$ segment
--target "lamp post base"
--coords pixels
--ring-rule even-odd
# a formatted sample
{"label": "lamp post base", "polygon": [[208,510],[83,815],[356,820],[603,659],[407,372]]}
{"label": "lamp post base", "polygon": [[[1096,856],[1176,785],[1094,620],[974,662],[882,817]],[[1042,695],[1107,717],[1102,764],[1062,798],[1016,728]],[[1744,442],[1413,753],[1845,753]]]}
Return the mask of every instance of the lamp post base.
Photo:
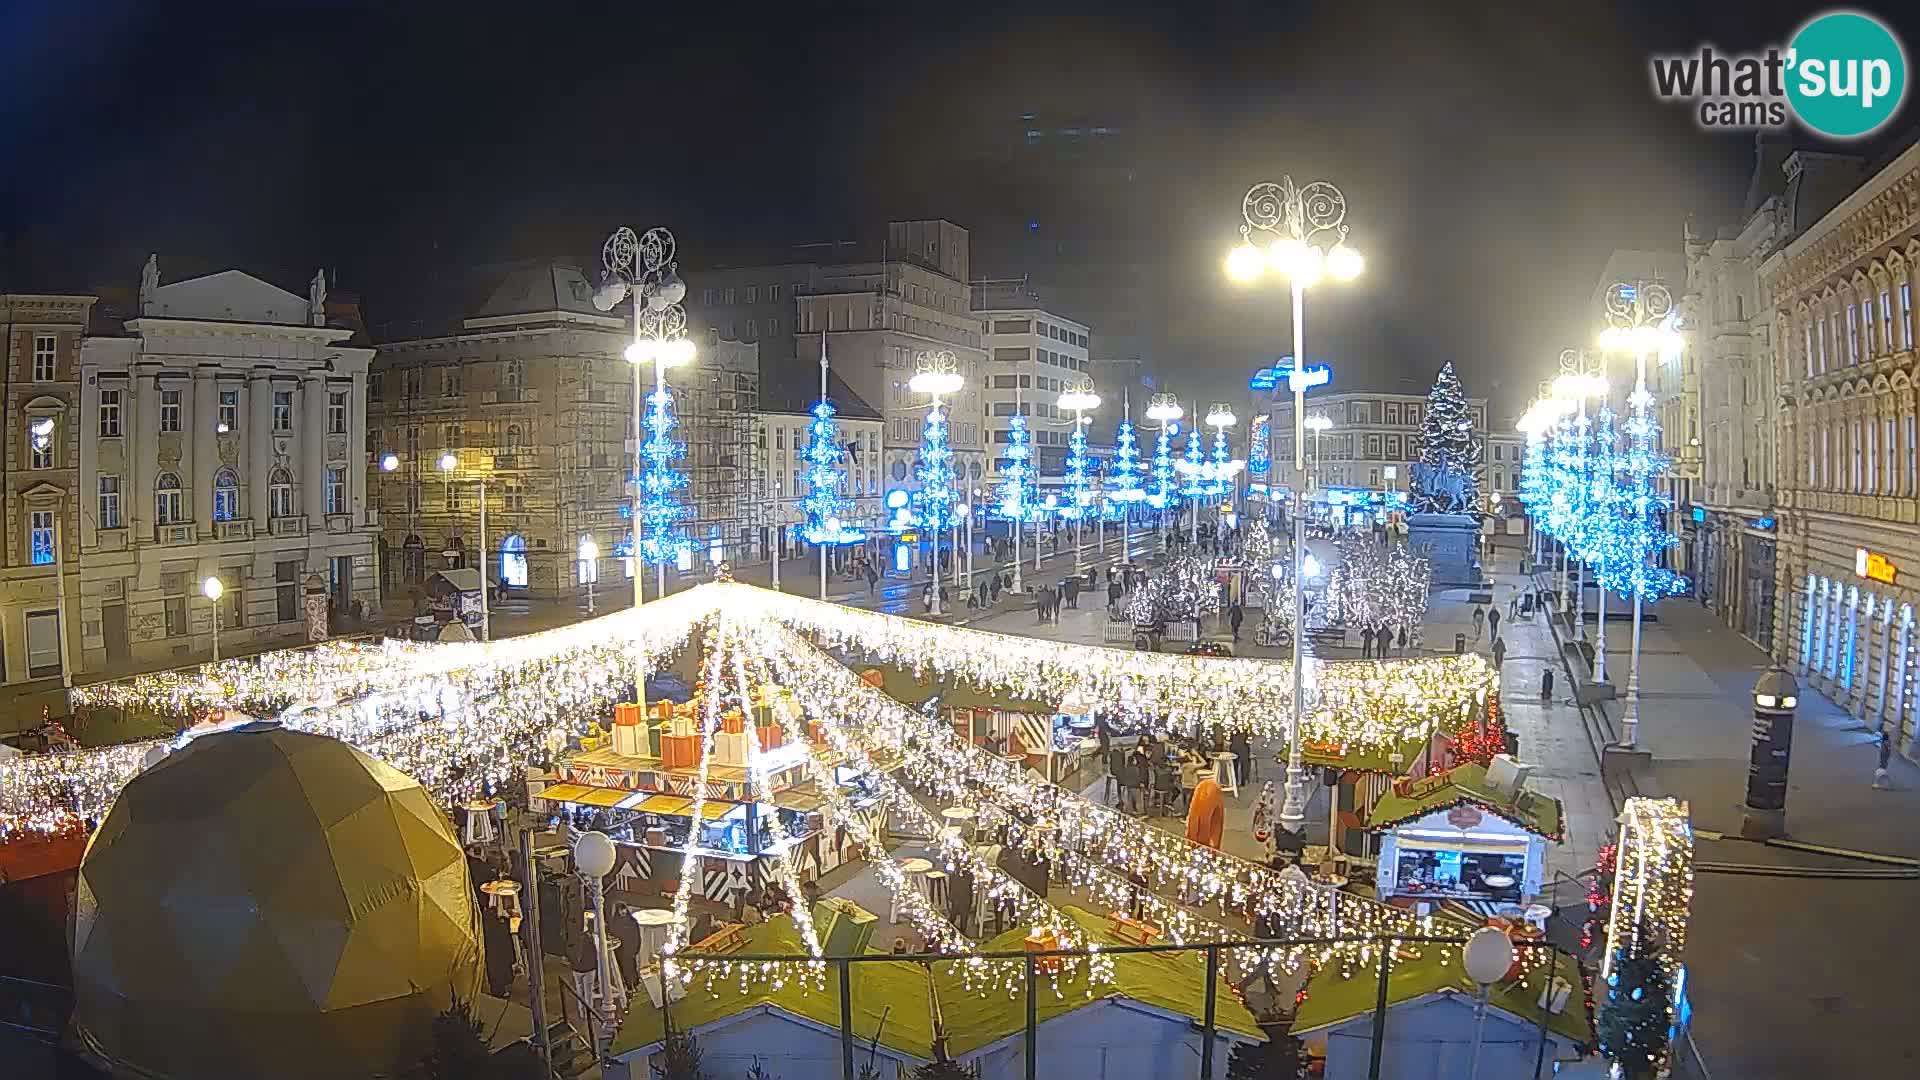
{"label": "lamp post base", "polygon": [[1307,803],[1310,795],[1310,783],[1306,768],[1290,765],[1285,783],[1283,800],[1279,815],[1279,822],[1290,831],[1298,832],[1305,819]]}

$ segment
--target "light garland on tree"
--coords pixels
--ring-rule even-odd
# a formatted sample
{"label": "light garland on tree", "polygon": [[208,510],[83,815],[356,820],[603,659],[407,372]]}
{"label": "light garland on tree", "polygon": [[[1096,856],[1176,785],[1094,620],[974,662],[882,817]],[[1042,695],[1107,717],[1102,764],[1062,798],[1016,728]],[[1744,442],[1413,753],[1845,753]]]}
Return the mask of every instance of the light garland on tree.
{"label": "light garland on tree", "polygon": [[1125,513],[1134,504],[1147,499],[1143,484],[1145,468],[1140,461],[1135,430],[1130,420],[1123,420],[1116,429],[1114,450],[1108,468],[1109,483],[1106,497]]}
{"label": "light garland on tree", "polygon": [[1173,440],[1179,430],[1179,425],[1175,422],[1164,423],[1159,431],[1151,464],[1152,485],[1146,501],[1154,510],[1165,510],[1175,502],[1176,490],[1174,484],[1177,471],[1172,454]]}
{"label": "light garland on tree", "polygon": [[1628,396],[1631,414],[1625,425],[1627,447],[1622,464],[1627,479],[1622,501],[1624,522],[1619,539],[1619,567],[1608,586],[1624,596],[1638,595],[1646,602],[1681,593],[1687,584],[1680,575],[1653,562],[1659,552],[1678,543],[1678,538],[1659,521],[1671,507],[1671,499],[1655,490],[1654,480],[1669,475],[1671,460],[1657,450],[1659,426],[1650,409],[1652,395],[1642,383]]}
{"label": "light garland on tree", "polygon": [[1029,520],[1037,512],[1035,474],[1031,461],[1032,455],[1030,437],[1024,416],[1017,413],[1009,419],[1008,441],[1005,456],[1006,463],[1000,470],[1002,479],[998,492],[998,509],[1001,516],[1017,524]]}
{"label": "light garland on tree", "polygon": [[808,443],[802,455],[805,466],[803,474],[810,491],[802,502],[804,519],[798,531],[801,538],[812,544],[839,545],[861,542],[865,537],[864,531],[851,525],[847,519],[849,504],[841,494],[846,475],[847,450],[840,442],[834,406],[823,398],[812,407]]}
{"label": "light garland on tree", "polygon": [[[1693,892],[1694,844],[1688,804],[1675,800],[1634,797],[1626,801],[1621,816],[1621,828],[1615,854],[1614,889],[1609,909],[1605,960],[1600,974],[1605,981],[1616,977],[1620,958],[1650,959],[1669,982],[1666,988],[1669,1025],[1676,1020],[1684,979],[1684,953]],[[1664,1068],[1669,1048],[1663,1045],[1652,1050],[1649,1065],[1654,1072]]]}
{"label": "light garland on tree", "polygon": [[1090,461],[1087,452],[1087,442],[1084,423],[1076,421],[1069,437],[1069,451],[1065,461],[1066,502],[1060,509],[1060,515],[1067,520],[1078,520],[1084,515],[1088,504],[1089,467]]}
{"label": "light garland on tree", "polygon": [[919,488],[914,497],[918,524],[930,533],[929,539],[938,546],[938,532],[954,524],[956,499],[954,484],[953,454],[949,444],[946,413],[942,405],[936,400],[929,408],[924,422],[915,473]]}
{"label": "light garland on tree", "polygon": [[693,889],[704,873],[700,853],[709,772],[714,739],[721,726],[720,686],[723,673],[720,651],[715,641],[708,641],[702,681],[705,697],[701,720],[701,742],[689,814],[691,825],[681,852],[682,860],[671,907],[674,916],[661,949],[662,979],[680,978],[684,985],[691,980],[694,968],[680,964],[679,954],[687,947],[691,924],[688,914]]}
{"label": "light garland on tree", "polygon": [[690,484],[689,476],[674,465],[687,453],[685,443],[672,435],[678,423],[674,415],[672,389],[663,387],[647,395],[647,409],[642,418],[647,437],[642,444],[642,455],[647,464],[641,483],[642,494],[639,549],[643,560],[655,564],[677,563],[683,553],[691,551],[691,542],[679,533],[679,524],[692,516],[692,510],[680,501],[679,492]]}
{"label": "light garland on tree", "polygon": [[1329,574],[1325,603],[1325,617],[1329,623],[1354,628],[1402,627],[1417,633],[1427,612],[1431,574],[1428,561],[1395,544],[1390,551],[1362,536],[1349,535],[1340,541],[1341,563]]}
{"label": "light garland on tree", "polygon": [[1179,491],[1180,496],[1189,501],[1197,501],[1207,495],[1207,464],[1201,448],[1201,436],[1197,427],[1188,431],[1183,458],[1175,464],[1176,469],[1184,479]]}

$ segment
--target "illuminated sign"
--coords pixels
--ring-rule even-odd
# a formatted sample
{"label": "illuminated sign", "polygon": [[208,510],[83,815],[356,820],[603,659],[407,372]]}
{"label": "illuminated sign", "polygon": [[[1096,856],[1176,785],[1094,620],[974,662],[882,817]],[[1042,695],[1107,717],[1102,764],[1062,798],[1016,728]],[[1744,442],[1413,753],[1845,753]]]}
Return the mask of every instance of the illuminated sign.
{"label": "illuminated sign", "polygon": [[1691,511],[1692,520],[1697,523],[1704,523],[1707,519],[1707,513],[1704,507],[1694,506]]}
{"label": "illuminated sign", "polygon": [[1754,528],[1762,530],[1772,530],[1775,526],[1775,519],[1772,517],[1762,517],[1753,520],[1751,523]]}
{"label": "illuminated sign", "polygon": [[1268,415],[1259,415],[1254,417],[1251,429],[1251,439],[1247,463],[1247,471],[1254,476],[1266,476],[1270,469],[1269,438],[1270,424]]}
{"label": "illuminated sign", "polygon": [[1331,368],[1326,365],[1310,365],[1303,368],[1296,369],[1291,367],[1277,369],[1286,379],[1290,390],[1301,392],[1330,384],[1331,380]]}
{"label": "illuminated sign", "polygon": [[1254,371],[1248,382],[1249,389],[1256,391],[1271,391],[1277,387],[1280,377],[1279,369],[1272,367],[1263,367]]}
{"label": "illuminated sign", "polygon": [[896,545],[894,562],[896,571],[904,573],[910,572],[911,549],[909,545],[903,543]]}
{"label": "illuminated sign", "polygon": [[1863,548],[1857,548],[1855,570],[1857,576],[1870,580],[1887,584],[1894,584],[1898,571],[1898,566],[1884,554]]}

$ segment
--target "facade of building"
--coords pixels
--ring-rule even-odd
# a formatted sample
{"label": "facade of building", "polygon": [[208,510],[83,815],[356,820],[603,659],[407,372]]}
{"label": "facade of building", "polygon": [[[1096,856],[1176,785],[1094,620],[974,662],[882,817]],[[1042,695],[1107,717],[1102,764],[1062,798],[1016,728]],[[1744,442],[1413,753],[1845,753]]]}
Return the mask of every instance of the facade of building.
{"label": "facade of building", "polygon": [[[199,661],[211,654],[216,616],[221,649],[235,652],[353,627],[378,610],[374,546],[379,521],[363,470],[368,366],[374,351],[351,344],[356,330],[328,323],[324,279],[317,276],[306,299],[237,270],[161,285],[157,260],[149,260],[134,316],[115,326],[99,326],[81,343],[77,419],[77,489],[86,505],[78,517],[80,640],[84,670],[107,671]],[[217,575],[225,589],[217,605],[203,597],[203,581]],[[307,595],[326,594],[319,626],[314,624]]]}
{"label": "facade of building", "polygon": [[[1423,394],[1399,394],[1361,391],[1318,394],[1310,391],[1307,397],[1307,416],[1323,415],[1333,424],[1320,435],[1307,431],[1307,464],[1316,485],[1405,491],[1409,485],[1411,464],[1418,460],[1427,397]],[[1485,398],[1467,398],[1475,438],[1483,441],[1482,469],[1478,475],[1481,496],[1497,490],[1505,497],[1518,490],[1523,439],[1511,430],[1489,432]],[[1265,409],[1269,412],[1275,483],[1283,483],[1293,455],[1293,409],[1291,393],[1275,392]]]}
{"label": "facade of building", "polygon": [[[1770,297],[1778,397],[1777,540],[1774,654],[1864,721],[1885,730],[1909,756],[1920,752],[1915,723],[1915,660],[1920,644],[1912,622],[1920,594],[1909,574],[1920,573],[1920,432],[1916,432],[1914,270],[1920,262],[1920,144],[1907,149],[1761,265],[1761,290]],[[1795,153],[1786,163],[1790,183],[1823,161]]]}
{"label": "facade of building", "polygon": [[1064,463],[1075,415],[1058,407],[1060,393],[1090,379],[1088,351],[1089,327],[1035,306],[984,309],[987,374],[983,377],[986,436],[994,451],[988,467],[987,484],[998,484],[1010,431],[1010,421],[1016,410],[1027,419],[1034,463],[1042,486],[1058,485],[1066,467]]}
{"label": "facade of building", "polygon": [[[543,260],[514,268],[455,333],[380,344],[372,375],[365,467],[385,522],[380,541],[382,588],[405,608],[430,572],[479,565],[479,492],[487,497],[487,580],[543,599],[572,595],[593,575],[603,594],[624,589],[632,568],[629,561],[636,372],[623,358],[632,337],[631,315],[595,309],[588,280],[579,267]],[[758,405],[758,347],[715,338],[701,340],[695,363],[667,372],[691,482],[685,492],[695,514],[684,526],[697,551],[688,573],[704,573],[713,551],[734,562],[761,558],[762,515],[747,493],[755,454],[753,417]],[[583,565],[578,555],[584,539],[592,539],[601,554],[597,564]],[[653,371],[640,370],[644,394],[652,391]],[[458,463],[450,474],[438,464],[450,452]],[[397,469],[381,468],[387,454],[397,457]]]}
{"label": "facade of building", "polygon": [[806,378],[799,371],[813,373],[824,346],[834,374],[884,418],[880,467],[883,488],[913,490],[913,468],[929,402],[907,388],[921,352],[952,351],[964,386],[947,404],[956,475],[966,483],[980,483],[986,469],[981,383],[985,359],[980,318],[974,313],[969,280],[970,251],[967,230],[945,220],[891,221],[876,259],[854,244],[798,249],[803,258],[817,256],[820,261],[797,261],[689,272],[689,327],[714,339],[730,328],[761,347],[762,374],[770,381]]}
{"label": "facade of building", "polygon": [[0,294],[0,349],[6,379],[5,538],[0,543],[0,684],[56,679],[80,662],[79,559],[83,502],[78,466],[83,429],[78,428],[82,344],[96,299],[92,296]]}
{"label": "facade of building", "polygon": [[[765,544],[777,544],[787,558],[802,550],[802,544],[790,531],[806,519],[801,503],[811,491],[803,476],[806,466],[803,455],[810,441],[811,409],[819,397],[817,386],[803,391],[798,385],[764,385],[757,420],[758,465],[755,471],[755,501],[765,507],[769,519]],[[848,505],[847,521],[875,534],[884,522],[880,463],[883,420],[879,412],[850,390],[837,376],[830,376],[828,392],[833,405],[842,445],[849,451],[843,495]]]}

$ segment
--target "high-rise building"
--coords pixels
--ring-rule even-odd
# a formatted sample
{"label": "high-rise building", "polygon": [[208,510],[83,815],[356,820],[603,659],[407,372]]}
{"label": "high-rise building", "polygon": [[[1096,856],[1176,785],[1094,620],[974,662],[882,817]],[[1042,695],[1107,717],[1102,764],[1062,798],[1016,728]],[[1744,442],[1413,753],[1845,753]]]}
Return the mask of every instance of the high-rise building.
{"label": "high-rise building", "polygon": [[[162,285],[157,257],[147,264],[134,310],[119,318],[102,306],[81,348],[74,433],[78,454],[81,644],[87,671],[166,666],[208,656],[217,619],[221,649],[237,652],[356,628],[379,610],[373,545],[379,522],[364,470],[366,372],[374,351],[357,343],[360,331],[329,317],[324,276],[317,275],[304,298],[237,269]],[[206,578],[219,577],[225,590],[216,604],[202,594]]]}
{"label": "high-rise building", "polygon": [[[984,343],[988,359],[984,393],[988,442],[996,449],[988,466],[987,484],[998,484],[1005,459],[999,454],[1007,445],[1011,418],[1017,412],[1026,417],[1032,445],[1032,463],[1041,487],[1059,485],[1075,417],[1058,406],[1060,393],[1090,379],[1090,328],[1039,305],[1037,297],[990,283],[976,284],[976,297],[985,327]],[[1117,413],[1118,395],[1107,391],[1102,411]]]}

